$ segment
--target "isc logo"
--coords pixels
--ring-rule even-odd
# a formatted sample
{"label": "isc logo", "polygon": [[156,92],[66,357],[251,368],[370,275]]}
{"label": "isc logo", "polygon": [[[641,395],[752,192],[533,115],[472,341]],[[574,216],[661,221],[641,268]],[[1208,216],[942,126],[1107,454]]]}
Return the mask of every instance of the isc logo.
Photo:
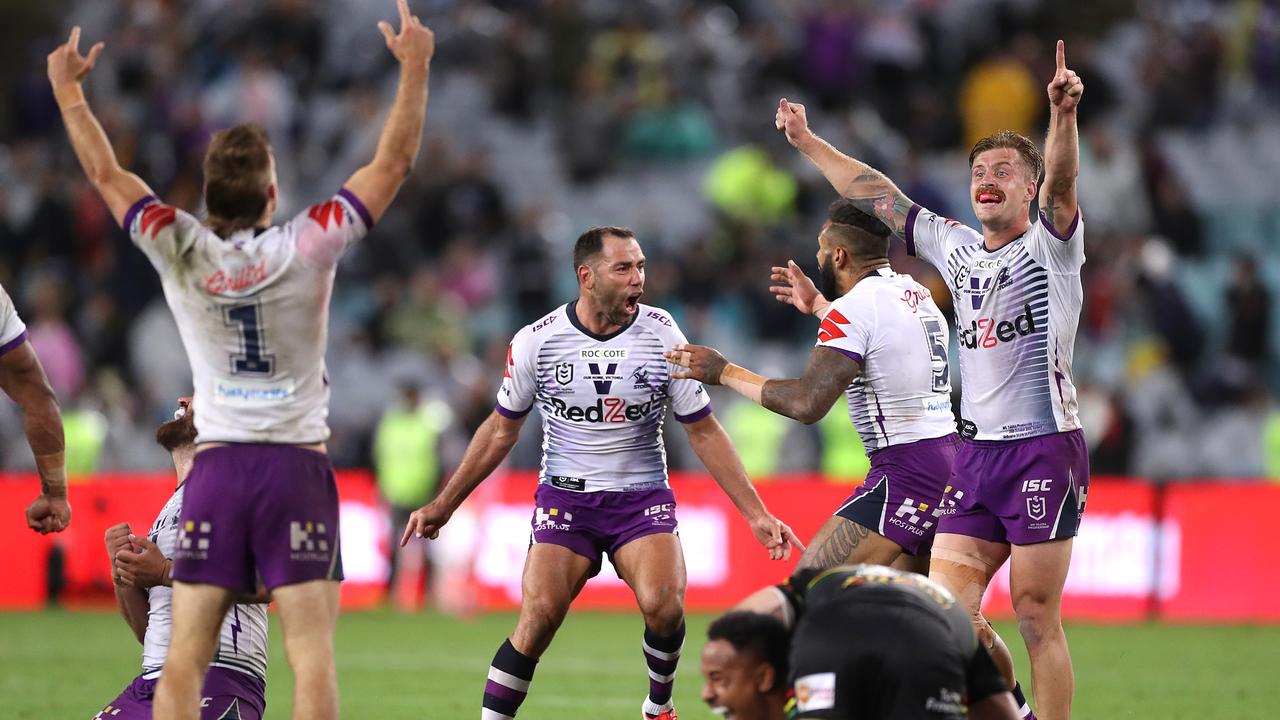
{"label": "isc logo", "polygon": [[1047,493],[1051,491],[1050,488],[1052,479],[1041,479],[1037,480],[1025,480],[1022,487],[1022,493]]}
{"label": "isc logo", "polygon": [[669,513],[674,511],[674,503],[665,503],[659,505],[651,506],[644,511],[644,515],[647,517],[664,513]]}

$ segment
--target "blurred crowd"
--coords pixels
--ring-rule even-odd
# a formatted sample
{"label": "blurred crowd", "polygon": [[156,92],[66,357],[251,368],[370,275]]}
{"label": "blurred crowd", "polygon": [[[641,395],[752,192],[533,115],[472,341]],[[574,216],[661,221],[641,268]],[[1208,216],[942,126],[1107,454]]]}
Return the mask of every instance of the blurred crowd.
{"label": "blurred crowd", "polygon": [[[813,271],[816,234],[834,191],[772,128],[779,97],[806,103],[818,134],[889,174],[917,203],[970,223],[966,158],[973,139],[1005,127],[1042,140],[1055,39],[1065,38],[1068,64],[1082,76],[1080,191],[1088,253],[1075,368],[1095,474],[1138,474],[1156,478],[1280,476],[1276,289],[1280,283],[1280,8],[1269,0],[648,0],[414,0],[410,5],[437,34],[426,135],[414,174],[389,212],[339,268],[330,335],[332,455],[339,466],[372,466],[380,454],[379,429],[390,412],[429,407],[433,473],[446,472],[491,408],[510,335],[576,293],[570,258],[573,239],[590,224],[634,227],[649,258],[645,302],[670,309],[688,335],[765,374],[799,373],[817,325],[769,296],[769,267],[791,257]],[[105,39],[106,50],[87,83],[90,99],[124,163],[174,205],[201,212],[200,159],[213,129],[250,120],[267,128],[280,166],[281,220],[330,195],[372,154],[397,74],[374,23],[395,16],[391,0],[67,0],[6,7],[0,47],[0,282],[14,298],[64,408],[73,473],[165,466],[151,430],[190,387],[189,369],[154,271],[117,227],[73,160],[45,75],[44,58],[74,23],[84,27],[84,46]],[[866,464],[840,403],[822,424],[803,427],[717,391],[716,407],[754,474],[819,471],[854,476]],[[0,402],[0,469],[31,464],[12,404]],[[894,263],[947,295],[937,274],[894,244]],[[518,467],[538,465],[537,421],[512,458]],[[673,466],[691,467],[692,457],[677,433],[670,443]]]}

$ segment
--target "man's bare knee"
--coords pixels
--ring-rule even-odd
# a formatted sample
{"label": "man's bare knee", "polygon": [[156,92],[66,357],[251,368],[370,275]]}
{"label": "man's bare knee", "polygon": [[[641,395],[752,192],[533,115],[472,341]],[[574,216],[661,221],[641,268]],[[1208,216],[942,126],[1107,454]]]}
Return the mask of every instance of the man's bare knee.
{"label": "man's bare knee", "polygon": [[1029,651],[1033,651],[1048,639],[1062,633],[1060,614],[1050,605],[1042,600],[1031,596],[1024,596],[1015,600],[1014,607],[1020,633]]}
{"label": "man's bare knee", "polygon": [[661,635],[668,635],[677,631],[683,619],[684,587],[674,584],[664,584],[636,590],[637,603],[649,629]]}

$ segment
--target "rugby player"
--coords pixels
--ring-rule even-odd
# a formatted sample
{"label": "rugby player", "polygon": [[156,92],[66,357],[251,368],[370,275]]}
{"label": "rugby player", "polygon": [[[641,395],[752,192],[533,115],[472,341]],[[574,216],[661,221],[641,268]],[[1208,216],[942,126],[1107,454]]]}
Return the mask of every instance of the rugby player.
{"label": "rugby player", "polygon": [[26,519],[30,528],[42,534],[63,531],[70,523],[71,511],[67,493],[63,426],[57,399],[37,355],[29,342],[26,328],[4,288],[0,285],[0,388],[19,406],[23,420],[23,430],[33,454],[41,484],[41,495],[26,508]]}
{"label": "rugby player", "polygon": [[[177,488],[155,520],[147,536],[135,536],[126,522],[107,529],[105,541],[112,565],[116,599],[124,619],[143,646],[143,671],[125,690],[96,716],[104,720],[150,720],[154,690],[166,658],[171,631],[172,557],[177,548],[184,487],[195,453],[196,427],[190,398],[181,398],[174,418],[158,427],[155,440],[170,453],[177,477]],[[266,597],[241,598],[222,621],[216,653],[204,679],[200,704],[202,720],[261,720],[265,707],[268,620]]]}
{"label": "rugby player", "polygon": [[887,255],[890,229],[843,198],[832,204],[818,239],[817,257],[823,286],[821,292],[790,262],[787,268],[775,268],[775,279],[785,283],[770,290],[802,311],[823,317],[803,377],[792,379],[767,379],[728,361],[718,351],[701,345],[677,344],[666,357],[683,368],[675,376],[728,387],[773,411],[811,425],[826,415],[842,392],[848,395],[849,419],[858,431],[872,464],[866,481],[822,526],[801,559],[800,566],[822,569],[845,564],[872,563],[889,566],[906,552],[911,570],[927,574],[930,548],[941,512],[940,503],[958,443],[951,407],[947,348],[948,323],[926,289],[910,277],[892,272]]}
{"label": "rugby player", "polygon": [[674,379],[662,352],[686,340],[668,312],[639,303],[645,280],[645,258],[632,231],[617,227],[595,227],[580,236],[573,251],[580,296],[519,331],[510,346],[505,373],[494,411],[474,436],[456,473],[435,500],[411,514],[401,545],[414,536],[435,538],[465,498],[495,469],[515,444],[524,419],[535,404],[540,408],[544,433],[543,462],[535,497],[531,544],[524,569],[522,607],[515,631],[499,648],[490,667],[482,704],[482,720],[513,718],[527,694],[538,662],[586,581],[600,571],[602,554],[607,554],[621,577],[631,587],[644,620],[643,650],[651,683],[642,711],[645,718],[676,719],[670,696],[685,634],[683,602],[687,574],[677,532],[676,501],[668,482],[662,426],[668,406],[686,430],[693,450],[748,522],[773,559],[788,559],[792,545],[804,550],[789,528],[769,513],[749,481],[734,448],[714,415],[703,387],[695,381]]}
{"label": "rugby player", "polygon": [[[935,265],[949,284],[956,313],[962,387],[961,434],[967,440],[958,451],[933,550],[930,576],[953,591],[971,612],[982,639],[1007,678],[1012,678],[1012,657],[979,613],[981,599],[996,570],[1009,559],[1013,604],[1032,665],[1032,683],[1041,719],[1069,719],[1074,678],[1060,615],[1061,596],[1087,494],[1089,470],[1071,372],[1074,341],[1083,295],[1079,271],[1084,262],[1083,224],[1077,202],[1078,141],[1076,110],[1084,89],[1080,78],[1066,66],[1064,44],[1057,42],[1056,74],[1048,86],[1050,121],[1043,157],[1031,140],[1007,130],[980,140],[970,152],[970,198],[981,232],[917,206],[882,173],[839,152],[809,130],[804,107],[782,99],[775,117],[777,128],[821,170],[836,190],[904,235],[908,252]],[[1033,223],[1027,212],[1043,170],[1037,217]]]}
{"label": "rugby player", "polygon": [[236,595],[254,592],[259,576],[280,610],[287,656],[295,675],[293,717],[322,720],[339,715],[332,639],[337,617],[340,573],[337,486],[326,451],[328,390],[324,360],[329,302],[338,257],[382,216],[410,170],[419,150],[434,36],[399,0],[400,31],[383,22],[377,25],[400,67],[398,91],[371,162],[354,173],[337,195],[278,226],[271,225],[278,198],[274,159],[265,132],[254,126],[237,126],[214,135],[204,161],[206,223],[158,200],[142,179],[120,167],[105,133],[88,106],[81,85],[104,47],[98,42],[85,57],[78,52],[79,27],[48,58],[48,74],[76,155],[117,221],[158,270],[192,368],[199,443],[186,488],[174,566],[173,637],[155,697],[156,716],[189,720],[198,718],[201,681],[215,650],[220,626]]}
{"label": "rugby player", "polygon": [[988,653],[979,643],[966,611],[949,591],[921,576],[869,564],[828,569],[802,568],[780,586],[765,588],[711,624],[702,655],[703,701],[733,720],[782,720],[786,718],[825,718],[835,720],[1014,720],[1018,717],[1014,700]]}

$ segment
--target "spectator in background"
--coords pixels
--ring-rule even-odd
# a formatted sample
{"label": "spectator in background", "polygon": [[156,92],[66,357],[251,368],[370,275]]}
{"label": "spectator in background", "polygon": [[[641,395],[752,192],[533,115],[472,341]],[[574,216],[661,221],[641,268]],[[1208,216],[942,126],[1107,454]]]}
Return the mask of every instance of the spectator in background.
{"label": "spectator in background", "polygon": [[31,344],[41,359],[53,389],[59,397],[70,398],[75,397],[85,382],[86,372],[83,355],[77,337],[65,318],[63,299],[71,296],[71,291],[59,277],[51,273],[40,273],[32,282],[28,291],[30,305],[33,310],[33,319],[28,328]]}
{"label": "spectator in background", "polygon": [[411,513],[434,498],[443,473],[440,455],[440,438],[452,420],[448,405],[438,400],[424,400],[417,382],[400,381],[396,402],[387,407],[374,432],[373,457],[379,493],[390,508],[390,523],[391,573],[388,579],[388,589],[395,589],[399,570],[406,565],[411,569],[420,571],[426,543],[416,539],[411,546],[399,548],[399,539]]}
{"label": "spectator in background", "polygon": [[1249,255],[1241,255],[1236,258],[1233,281],[1226,291],[1224,299],[1228,317],[1228,331],[1225,355],[1219,366],[1216,380],[1224,385],[1229,401],[1248,401],[1250,395],[1260,392],[1265,393],[1265,388],[1258,388],[1257,383],[1262,380],[1271,352],[1271,295],[1259,277],[1256,259]]}
{"label": "spectator in background", "polygon": [[964,79],[958,95],[964,135],[964,145],[970,147],[980,139],[1001,130],[1011,130],[1026,136],[1038,136],[1042,131],[1037,122],[1043,110],[1043,91],[1023,58],[1029,55],[1034,58],[1039,52],[1038,41],[1023,33],[997,51],[988,59],[979,63],[970,70]]}

